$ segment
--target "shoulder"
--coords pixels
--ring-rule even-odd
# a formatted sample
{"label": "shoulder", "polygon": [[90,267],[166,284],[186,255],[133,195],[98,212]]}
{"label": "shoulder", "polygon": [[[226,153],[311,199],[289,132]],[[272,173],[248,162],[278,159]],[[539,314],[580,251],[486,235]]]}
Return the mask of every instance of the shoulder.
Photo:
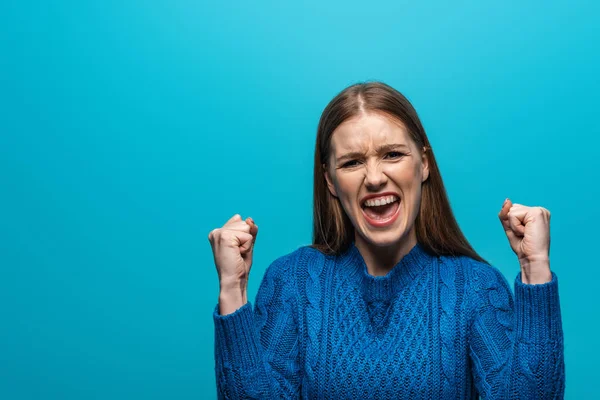
{"label": "shoulder", "polygon": [[506,279],[499,269],[494,266],[474,259],[468,256],[462,255],[457,256],[439,256],[440,266],[440,271],[441,275],[450,273],[462,276],[466,284],[473,289],[479,289],[497,287],[508,287]]}
{"label": "shoulder", "polygon": [[264,275],[269,278],[276,279],[284,276],[289,277],[296,277],[300,274],[304,275],[310,271],[320,264],[323,264],[332,257],[324,254],[309,245],[305,245],[299,247],[294,250],[275,259],[268,267]]}
{"label": "shoulder", "polygon": [[506,278],[498,268],[494,266],[471,258],[467,256],[458,256],[457,262],[464,271],[465,281],[465,294],[469,304],[469,308],[472,313],[479,313],[486,310],[492,310],[495,312],[511,310],[513,305],[513,296]]}

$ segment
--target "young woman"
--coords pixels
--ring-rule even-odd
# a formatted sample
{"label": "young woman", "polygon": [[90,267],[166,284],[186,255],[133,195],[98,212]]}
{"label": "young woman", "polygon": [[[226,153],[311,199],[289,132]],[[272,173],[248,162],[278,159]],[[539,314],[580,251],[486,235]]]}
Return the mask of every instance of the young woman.
{"label": "young woman", "polygon": [[523,399],[562,398],[564,391],[563,339],[557,280],[549,265],[550,212],[542,207],[529,207],[506,200],[497,214],[521,269],[514,283],[514,299],[506,279],[472,249],[454,218],[431,146],[414,108],[402,94],[382,82],[370,82],[350,86],[337,95],[323,111],[318,128],[314,170],[314,207],[313,242],[275,260],[265,272],[253,307],[247,299],[246,289],[258,227],[252,219],[235,214],[225,225],[209,233],[221,289],[218,303],[214,310],[216,375],[219,398],[232,398],[425,399]]}

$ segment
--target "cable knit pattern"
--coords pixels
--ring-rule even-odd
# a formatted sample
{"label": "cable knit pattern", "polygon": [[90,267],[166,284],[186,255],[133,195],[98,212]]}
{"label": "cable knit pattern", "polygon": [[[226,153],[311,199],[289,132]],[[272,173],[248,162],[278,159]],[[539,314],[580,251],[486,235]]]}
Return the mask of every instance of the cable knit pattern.
{"label": "cable knit pattern", "polygon": [[306,369],[307,381],[314,385],[318,383],[315,374],[319,367],[318,363],[320,360],[319,356],[321,339],[320,335],[321,329],[321,312],[322,308],[321,299],[322,288],[321,283],[323,270],[325,263],[325,259],[321,258],[315,260],[311,267],[307,269],[308,272],[304,287],[306,287],[306,300],[307,312],[306,316],[307,344],[307,356]]}
{"label": "cable knit pattern", "polygon": [[562,399],[564,391],[563,337],[556,275],[552,274],[552,281],[541,285],[525,285],[518,274],[514,284],[514,298],[505,278],[493,267],[464,256],[433,256],[417,244],[386,276],[369,276],[363,258],[353,243],[349,250],[338,256],[326,256],[307,246],[277,259],[268,267],[257,294],[254,309],[249,302],[231,314],[219,316],[217,304],[213,313],[215,328],[215,369],[219,399],[290,399],[294,398],[359,399],[474,399],[480,396],[486,399]]}
{"label": "cable knit pattern", "polygon": [[[456,267],[453,265],[449,266],[442,266],[439,271],[441,283],[440,292],[440,303],[441,307],[440,320],[440,332],[448,332],[453,330],[455,325],[455,306],[457,297],[456,293],[455,278],[455,273]],[[455,338],[451,335],[441,335],[440,342],[441,342],[442,374],[441,385],[447,392],[443,392],[441,398],[451,398],[454,390],[451,386],[456,368],[456,361],[453,355],[456,353]]]}

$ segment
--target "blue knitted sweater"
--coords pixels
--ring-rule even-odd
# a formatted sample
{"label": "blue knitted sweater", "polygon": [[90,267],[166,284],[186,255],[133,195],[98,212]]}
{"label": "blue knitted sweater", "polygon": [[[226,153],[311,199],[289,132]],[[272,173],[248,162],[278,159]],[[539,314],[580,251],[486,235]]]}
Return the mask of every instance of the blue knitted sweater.
{"label": "blue knitted sweater", "polygon": [[523,284],[519,273],[514,284],[514,298],[504,277],[496,268],[465,256],[435,256],[428,253],[417,243],[386,276],[371,276],[357,247],[353,245],[339,256],[327,256],[312,248],[305,246],[277,259],[267,268],[256,297],[254,309],[250,301],[229,315],[220,315],[218,305],[214,308],[216,379],[219,399],[328,398],[333,399],[474,399],[480,396],[486,399],[537,399],[562,398],[564,391],[563,337],[556,274],[549,283],[534,285]]}

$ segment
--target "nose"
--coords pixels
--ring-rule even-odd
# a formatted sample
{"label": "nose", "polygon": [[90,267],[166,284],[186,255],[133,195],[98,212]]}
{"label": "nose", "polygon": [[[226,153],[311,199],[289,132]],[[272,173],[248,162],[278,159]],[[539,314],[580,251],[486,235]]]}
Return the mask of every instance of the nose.
{"label": "nose", "polygon": [[365,184],[368,190],[372,191],[376,191],[383,187],[387,182],[387,176],[383,172],[379,164],[373,164],[366,167]]}

